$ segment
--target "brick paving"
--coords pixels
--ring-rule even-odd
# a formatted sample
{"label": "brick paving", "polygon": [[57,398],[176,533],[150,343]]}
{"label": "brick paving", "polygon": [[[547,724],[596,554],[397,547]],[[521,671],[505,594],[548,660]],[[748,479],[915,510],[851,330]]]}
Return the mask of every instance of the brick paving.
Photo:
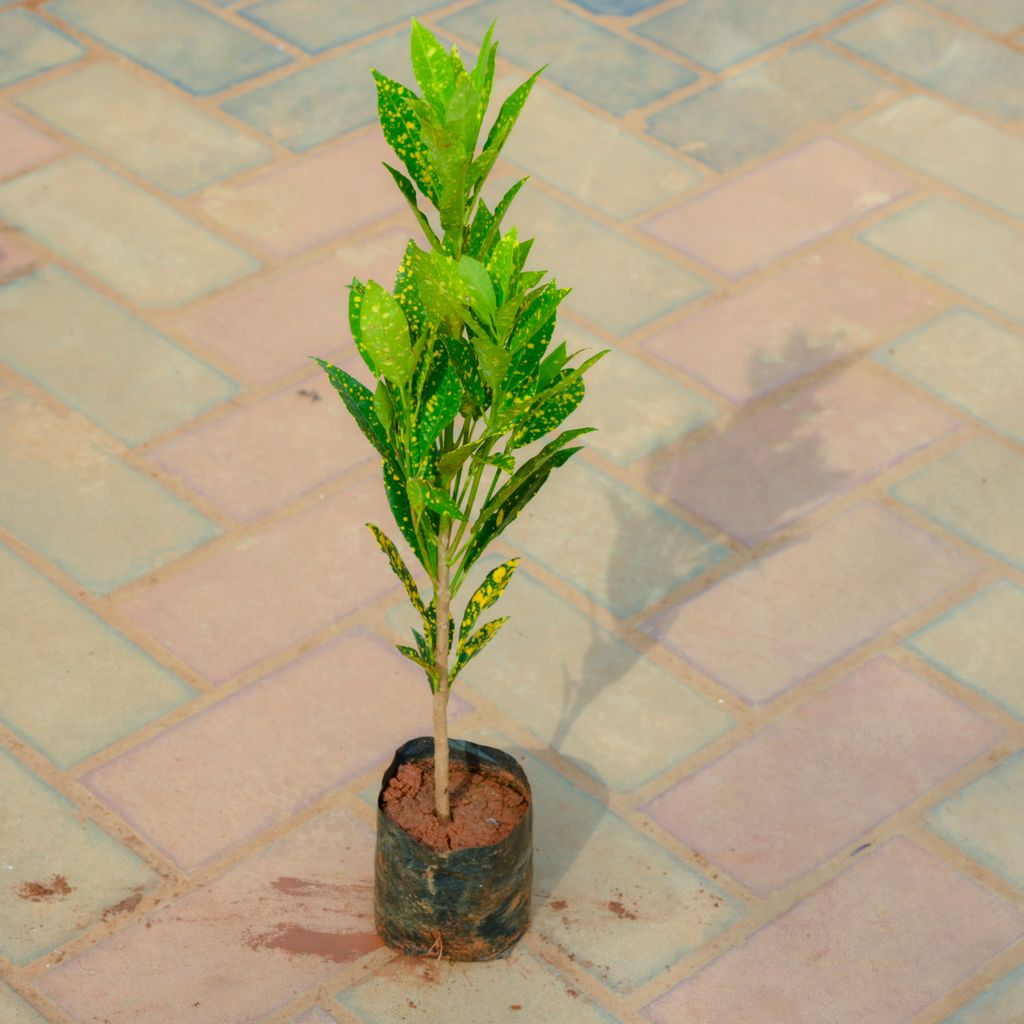
{"label": "brick paving", "polygon": [[[0,6],[0,1016],[1,1024],[492,1024],[1019,1024],[1024,1015],[1024,9],[1021,0],[404,0],[400,3],[300,0],[5,0]],[[373,458],[306,356],[353,361],[343,290],[353,275],[389,281],[415,225],[385,172],[369,66],[406,81],[410,14],[471,56],[490,19],[498,17],[498,97],[550,60],[486,193],[531,174],[507,221],[537,240],[534,261],[573,288],[559,326],[572,347],[610,347],[577,420],[602,430],[501,540],[497,556],[525,556],[506,599],[512,622],[457,687],[452,732],[505,747],[524,760],[536,793],[536,899],[532,928],[511,957],[485,966],[407,960],[382,947],[371,926],[373,797],[393,747],[429,727],[424,681],[389,646],[408,625],[408,608],[362,522],[390,522]]]}

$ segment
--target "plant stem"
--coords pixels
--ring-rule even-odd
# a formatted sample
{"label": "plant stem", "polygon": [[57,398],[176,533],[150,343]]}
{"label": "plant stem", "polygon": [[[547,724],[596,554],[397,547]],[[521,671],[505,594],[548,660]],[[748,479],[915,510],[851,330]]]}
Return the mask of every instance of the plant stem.
{"label": "plant stem", "polygon": [[435,812],[440,823],[445,826],[450,822],[449,781],[449,751],[447,725],[449,617],[450,599],[448,555],[448,543],[451,524],[448,517],[442,513],[438,535],[438,570],[435,588],[436,636],[435,648],[436,688],[433,699],[435,802]]}

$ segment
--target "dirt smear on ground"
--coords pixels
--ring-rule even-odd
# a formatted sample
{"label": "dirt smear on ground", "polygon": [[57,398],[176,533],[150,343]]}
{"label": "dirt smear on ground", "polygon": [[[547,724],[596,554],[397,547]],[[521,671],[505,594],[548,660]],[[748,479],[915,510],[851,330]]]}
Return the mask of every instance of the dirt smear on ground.
{"label": "dirt smear on ground", "polygon": [[33,902],[48,902],[60,899],[68,895],[74,890],[63,875],[57,874],[48,882],[29,881],[22,884],[17,893],[20,899]]}

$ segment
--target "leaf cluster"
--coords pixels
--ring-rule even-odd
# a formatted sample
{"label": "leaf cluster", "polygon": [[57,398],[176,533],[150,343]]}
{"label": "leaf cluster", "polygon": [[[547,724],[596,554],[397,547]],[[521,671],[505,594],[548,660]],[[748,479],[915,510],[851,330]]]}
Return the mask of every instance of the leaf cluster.
{"label": "leaf cluster", "polygon": [[[522,462],[520,450],[556,430],[581,402],[585,392],[583,373],[606,353],[600,352],[575,365],[564,341],[552,346],[558,307],[569,291],[526,265],[533,240],[520,240],[514,227],[502,233],[503,218],[527,178],[516,182],[491,210],[481,191],[542,69],[533,74],[504,101],[478,153],[477,145],[490,99],[497,47],[489,27],[472,71],[413,18],[410,59],[422,95],[374,70],[380,123],[386,140],[407,172],[384,163],[423,231],[426,248],[409,241],[391,290],[376,282],[353,279],[349,291],[348,318],[355,345],[374,380],[372,389],[333,364],[317,359],[364,435],[381,456],[384,486],[397,526],[435,587],[443,575],[454,597],[472,566],[540,489],[553,471],[581,449],[570,443],[592,428],[564,429]],[[369,526],[422,619],[423,631],[413,630],[415,646],[398,646],[402,653],[424,669],[433,689],[436,685],[436,603],[425,604],[394,543],[377,526]],[[515,558],[492,571],[470,599],[462,619],[452,679],[501,628],[503,617],[475,629],[478,615],[497,600],[515,569]],[[439,537],[446,537],[445,573],[439,563]]]}

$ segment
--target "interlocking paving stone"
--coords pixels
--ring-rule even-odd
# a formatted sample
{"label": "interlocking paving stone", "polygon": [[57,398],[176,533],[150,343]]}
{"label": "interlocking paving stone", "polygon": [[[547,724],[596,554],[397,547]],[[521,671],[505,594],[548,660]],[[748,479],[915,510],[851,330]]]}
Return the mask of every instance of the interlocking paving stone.
{"label": "interlocking paving stone", "polygon": [[0,282],[13,278],[33,268],[36,262],[34,255],[22,242],[12,237],[13,232],[5,232],[0,224]]}
{"label": "interlocking paving stone", "polygon": [[255,532],[228,540],[214,552],[125,599],[120,611],[207,679],[219,683],[262,660],[280,652],[386,592],[394,585],[385,561],[364,523],[371,521],[398,537],[377,475]]}
{"label": "interlocking paving stone", "polygon": [[[325,3],[306,0],[258,0],[241,8],[242,15],[309,53],[315,54],[400,22],[406,23],[410,16],[421,15],[441,5],[438,0],[399,0],[383,5],[375,0],[349,0],[344,4]],[[403,41],[408,45],[407,33],[402,32]],[[363,59],[364,70],[371,63]],[[369,48],[355,52],[367,54]]]}
{"label": "interlocking paving stone", "polygon": [[765,702],[836,661],[975,574],[979,566],[951,546],[916,528],[877,504],[865,502],[825,523],[810,533],[731,576],[693,598],[648,620],[644,630],[716,679],[728,685],[748,701]]}
{"label": "interlocking paving stone", "polygon": [[0,523],[94,593],[103,594],[189,551],[220,533],[219,526],[116,457],[110,442],[69,413],[55,412],[26,395],[13,390],[0,396],[0,477],[5,481],[0,493]]}
{"label": "interlocking paving stone", "polygon": [[1024,378],[1024,337],[1006,330],[970,310],[955,307],[875,354],[877,360],[993,427],[1024,442],[1024,405],[1021,401],[1020,385]]}
{"label": "interlocking paving stone", "polygon": [[15,964],[27,964],[97,925],[125,899],[157,887],[157,876],[136,856],[87,818],[70,802],[5,752],[0,750],[0,807],[3,811],[4,833],[0,887],[0,953]]}
{"label": "interlocking paving stone", "polygon": [[[377,457],[324,376],[318,369],[318,374],[252,405],[227,414],[155,449],[149,456],[167,473],[176,476],[238,521],[252,521],[323,484],[348,469]],[[353,359],[342,368],[356,376],[367,376],[363,363]]]}
{"label": "interlocking paving stone", "polygon": [[1013,885],[1024,890],[1024,844],[1020,841],[1024,833],[1024,803],[1019,799],[1024,783],[1024,751],[1020,751],[940,804],[929,813],[926,820],[931,828]]}
{"label": "interlocking paving stone", "polygon": [[703,443],[648,469],[648,484],[748,544],[753,544],[808,515],[812,510],[865,482],[956,428],[956,422],[929,403],[867,368],[855,367],[839,375],[810,386],[729,425]]}
{"label": "interlocking paving stone", "polygon": [[872,348],[897,329],[939,306],[933,291],[893,273],[892,263],[866,248],[842,243],[818,250],[788,266],[770,278],[726,296],[684,319],[679,319],[643,340],[641,348],[674,365],[736,403],[749,401],[846,355]]}
{"label": "interlocking paving stone", "polygon": [[944,9],[954,14],[971,20],[983,28],[998,34],[1007,34],[1024,25],[1024,10],[1016,0],[930,0],[931,5]]}
{"label": "interlocking paving stone", "polygon": [[953,25],[943,17],[901,4],[895,4],[874,11],[833,33],[831,38],[854,51],[925,87],[980,110],[1010,120],[1024,118],[1024,54]]}
{"label": "interlocking paving stone", "polygon": [[[389,756],[406,738],[431,731],[429,701],[422,673],[385,643],[360,630],[330,642],[88,774],[85,783],[150,842],[186,870],[193,871],[268,828],[283,821],[356,774]],[[422,701],[409,699],[423,691]]]}
{"label": "interlocking paving stone", "polygon": [[627,16],[633,14],[662,2],[662,0],[569,0],[573,3],[594,13],[619,16]]}
{"label": "interlocking paving stone", "polygon": [[311,156],[250,178],[241,183],[211,186],[201,197],[200,207],[213,219],[276,257],[288,257],[408,207],[380,161],[394,161],[393,153],[376,134],[329,147]]}
{"label": "interlocking paving stone", "polygon": [[892,488],[894,495],[921,513],[972,543],[1020,568],[1024,568],[1024,520],[1019,513],[1024,504],[1024,458],[990,438],[978,437],[966,443]]}
{"label": "interlocking paving stone", "polygon": [[[727,172],[773,152],[812,129],[827,129],[840,119],[897,95],[887,81],[816,44],[804,45],[660,110],[647,120],[651,133],[719,172]],[[681,13],[688,9],[683,6],[667,13]]]}
{"label": "interlocking paving stone", "polygon": [[[621,127],[538,84],[533,90],[501,155],[609,216],[621,219],[631,217],[658,203],[686,192],[700,180],[700,173],[657,150]],[[495,107],[522,82],[519,77],[504,77],[495,82],[493,103]]]}
{"label": "interlocking paving stone", "polygon": [[[729,555],[728,550],[627,487],[577,459],[555,472],[542,491],[505,534],[508,542],[522,548],[528,557],[580,589],[585,594],[623,618],[641,610],[705,571]],[[644,537],[642,546],[635,543],[637,537]]]}
{"label": "interlocking paving stone", "polygon": [[653,237],[696,258],[731,277],[739,277],[810,242],[911,191],[914,185],[900,174],[831,139],[821,139],[648,220],[640,227]]}
{"label": "interlocking paving stone", "polygon": [[835,17],[859,7],[864,0],[797,0],[781,5],[751,5],[742,0],[692,0],[682,6],[669,9],[631,27],[631,31],[651,39],[715,71],[720,71]]}
{"label": "interlocking paving stone", "polygon": [[[354,276],[364,281],[373,279],[390,287],[412,230],[399,227],[384,230],[361,240],[340,242],[328,256],[260,279],[191,311],[178,323],[183,333],[204,351],[256,383],[265,384],[286,373],[313,366],[309,356],[319,356],[336,363],[355,353],[348,322],[348,293],[346,287]],[[295,310],[302,310],[302,331],[294,329]]]}
{"label": "interlocking paving stone", "polygon": [[[661,255],[604,226],[584,214],[533,189],[528,184],[521,190],[503,224],[504,231],[516,225],[519,239],[537,238],[529,257],[529,266],[547,269],[563,287],[572,286],[573,292],[565,299],[565,305],[620,336],[707,292],[707,282]],[[500,197],[512,181],[493,186],[493,193]]]}
{"label": "interlocking paving stone", "polygon": [[43,133],[4,110],[0,109],[0,178],[12,176],[56,155],[61,151],[61,147]]}
{"label": "interlocking paving stone", "polygon": [[76,42],[33,13],[23,10],[0,11],[0,86],[5,86],[76,59],[84,53],[83,48]]}
{"label": "interlocking paving stone", "polygon": [[947,1020],[944,1024],[1019,1024],[1021,1008],[1024,1004],[1024,967],[1021,967],[1005,976]]}
{"label": "interlocking paving stone", "polygon": [[[632,790],[729,731],[734,724],[730,715],[540,585],[522,566],[501,600],[501,613],[512,617],[493,644],[491,658],[475,660],[458,678],[470,697],[478,693],[560,753],[616,790]],[[388,618],[397,636],[407,637],[411,611],[403,601],[392,609]],[[466,600],[492,563],[477,564],[462,600]],[[656,717],[648,712],[654,706],[660,710]]]}
{"label": "interlocking paving stone", "polygon": [[1003,734],[999,728],[887,659],[876,659],[653,800],[645,808],[660,824],[755,892],[764,894],[788,884],[851,844],[996,742]]}
{"label": "interlocking paving stone", "polygon": [[289,55],[261,39],[185,0],[134,0],[128,9],[118,0],[50,0],[47,11],[196,95],[209,95],[290,62]]}
{"label": "interlocking paving stone", "polygon": [[77,1021],[109,1019],[110,1024],[126,1024],[145,1019],[158,1006],[161,1024],[212,1024],[264,1018],[338,972],[340,968],[381,946],[373,931],[372,906],[373,838],[369,829],[343,811],[334,811],[305,824],[203,886],[45,973],[37,983],[42,991]]}
{"label": "interlocking paving stone", "polygon": [[[372,123],[377,119],[376,90],[370,67],[398,80],[408,77],[408,39],[405,33],[379,40],[337,57],[300,70],[266,85],[257,87],[222,104],[223,109],[297,152],[304,151],[329,139]],[[347,5],[317,8],[317,21],[325,13],[334,11],[348,19],[349,13]]]}
{"label": "interlocking paving stone", "polygon": [[315,1007],[295,1019],[294,1024],[336,1024],[333,1018],[329,1017],[320,1007]]}
{"label": "interlocking paving stone", "polygon": [[542,76],[596,105],[620,116],[694,82],[697,76],[687,69],[580,17],[542,0],[484,0],[440,20],[440,27],[473,43],[482,38],[491,22],[498,18],[501,54],[532,72],[546,63],[551,63]]}
{"label": "interlocking paving stone", "polygon": [[90,159],[76,156],[56,162],[0,186],[0,215],[105,281],[130,301],[142,307],[163,307],[184,304],[259,268],[259,262],[138,187],[113,174]]}
{"label": "interlocking paving stone", "polygon": [[94,64],[18,95],[18,104],[61,130],[173,194],[185,195],[212,182],[271,159],[271,150],[236,128],[210,116],[180,98],[113,64]]}
{"label": "interlocking paving stone", "polygon": [[[586,436],[586,448],[620,465],[627,465],[649,454],[662,445],[679,438],[707,423],[716,416],[717,410],[712,402],[641,361],[617,349],[613,349],[586,373],[586,388],[589,399],[563,423],[564,427],[594,426],[597,431]],[[591,354],[606,346],[589,332],[564,319],[555,327],[558,337],[565,336],[570,351],[589,349]]]}
{"label": "interlocking paving stone", "polygon": [[9,1024],[47,1024],[45,1019],[8,986],[0,981],[0,1009],[3,1013],[5,1022]]}
{"label": "interlocking paving stone", "polygon": [[396,1022],[434,1022],[442,1019],[453,1024],[497,1024],[501,1021],[555,1019],[566,1024],[615,1024],[613,1018],[524,948],[520,946],[507,957],[486,963],[473,964],[439,961],[435,974],[426,979],[420,962],[407,958],[397,958],[340,993],[337,998],[355,1018],[365,1024],[392,1024]]}
{"label": "interlocking paving stone", "polygon": [[192,698],[194,691],[104,622],[4,548],[0,547],[0,613],[7,622],[19,622],[18,630],[10,630],[0,647],[0,716],[6,725],[65,769]]}
{"label": "interlocking paving stone", "polygon": [[930,96],[915,95],[869,116],[846,130],[848,134],[936,178],[1020,217],[1024,217],[1024,140]]}
{"label": "interlocking paving stone", "polygon": [[130,446],[138,444],[182,424],[236,392],[235,383],[118,306],[88,288],[61,268],[51,266],[21,277],[0,288],[0,357]]}
{"label": "interlocking paving stone", "polygon": [[650,1005],[645,1012],[656,1024],[670,1024],[689,1017],[704,1024],[728,1024],[748,1018],[753,1005],[763,1020],[822,1021],[838,1024],[883,1020],[890,1024],[909,1024],[914,1016],[1001,951],[1024,931],[1024,914],[905,838],[897,837],[881,848],[861,854],[850,868],[730,951]]}
{"label": "interlocking paving stone", "polygon": [[943,671],[988,697],[1024,721],[1024,689],[1020,681],[1020,665],[1024,663],[1024,589],[1007,580],[1000,580],[908,637],[905,643]]}
{"label": "interlocking paving stone", "polygon": [[948,199],[933,196],[877,224],[862,235],[865,241],[949,286],[1015,319],[1024,321],[1024,289],[1020,288],[1018,268],[1024,264],[1024,229],[988,216]]}

